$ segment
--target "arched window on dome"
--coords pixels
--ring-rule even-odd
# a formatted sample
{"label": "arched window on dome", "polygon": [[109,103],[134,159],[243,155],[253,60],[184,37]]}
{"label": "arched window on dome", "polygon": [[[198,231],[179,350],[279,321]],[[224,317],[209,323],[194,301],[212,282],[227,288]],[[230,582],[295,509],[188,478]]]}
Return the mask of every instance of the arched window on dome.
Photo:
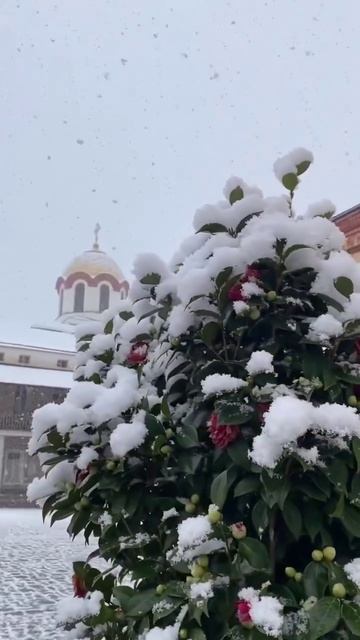
{"label": "arched window on dome", "polygon": [[101,312],[109,308],[110,304],[110,293],[109,286],[106,284],[102,284],[100,287],[100,292],[99,311]]}
{"label": "arched window on dome", "polygon": [[85,287],[84,283],[78,282],[75,287],[74,304],[74,312],[83,312],[84,310]]}

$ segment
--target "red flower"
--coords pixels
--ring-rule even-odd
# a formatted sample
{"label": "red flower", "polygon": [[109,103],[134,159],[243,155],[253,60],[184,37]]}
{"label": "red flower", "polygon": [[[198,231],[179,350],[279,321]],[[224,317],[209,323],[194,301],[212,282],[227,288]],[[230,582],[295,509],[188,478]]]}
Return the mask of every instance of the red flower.
{"label": "red flower", "polygon": [[242,290],[242,286],[240,282],[231,287],[228,292],[228,299],[233,302],[238,301],[242,301],[245,299]]}
{"label": "red flower", "polygon": [[249,266],[247,266],[245,273],[242,279],[244,281],[243,282],[259,280],[261,278],[261,274],[259,270],[253,267]]}
{"label": "red flower", "polygon": [[251,603],[247,601],[243,600],[238,600],[235,605],[236,609],[236,615],[238,619],[241,624],[247,624],[252,623],[252,619],[250,614],[251,608]]}
{"label": "red flower", "polygon": [[130,352],[127,357],[127,364],[134,366],[145,364],[147,360],[148,350],[148,345],[144,342],[136,342],[132,347]]}
{"label": "red flower", "polygon": [[78,485],[82,483],[88,476],[90,472],[90,466],[89,466],[85,469],[80,469],[76,471],[75,480],[75,484]]}
{"label": "red flower", "polygon": [[219,418],[217,414],[213,413],[208,424],[210,437],[214,445],[218,448],[225,448],[234,441],[241,435],[239,427],[235,425],[220,424]]}
{"label": "red flower", "polygon": [[256,409],[259,419],[263,425],[265,419],[264,416],[264,414],[268,412],[270,408],[271,404],[272,403],[268,403],[264,402],[263,403],[259,403],[256,405]]}
{"label": "red flower", "polygon": [[74,594],[75,598],[76,597],[84,598],[88,592],[84,579],[74,574],[72,577],[72,582]]}

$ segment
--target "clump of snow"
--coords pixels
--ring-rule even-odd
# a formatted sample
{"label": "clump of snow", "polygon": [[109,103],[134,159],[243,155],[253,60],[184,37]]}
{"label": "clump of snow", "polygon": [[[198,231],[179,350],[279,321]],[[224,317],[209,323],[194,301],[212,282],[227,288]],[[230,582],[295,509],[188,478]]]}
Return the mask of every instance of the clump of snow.
{"label": "clump of snow", "polygon": [[86,470],[90,463],[99,458],[98,453],[92,448],[87,446],[83,446],[81,450],[80,454],[77,459],[76,464],[79,470]]}
{"label": "clump of snow", "polygon": [[179,548],[185,548],[198,545],[206,540],[211,533],[212,529],[211,525],[207,516],[199,515],[194,517],[190,517],[186,519],[178,525],[178,544]]}
{"label": "clump of snow", "polygon": [[137,415],[139,416],[129,423],[120,423],[113,432],[110,437],[110,444],[113,455],[120,458],[125,456],[130,451],[139,447],[144,442],[148,432],[147,428],[143,421],[140,414]]}
{"label": "clump of snow", "polygon": [[168,626],[164,628],[158,627],[153,627],[150,631],[146,632],[142,639],[147,640],[178,640],[178,636],[180,624],[176,622],[176,624],[172,626]]}
{"label": "clump of snow", "polygon": [[244,282],[242,285],[242,293],[244,297],[246,300],[252,297],[252,296],[256,296],[263,295],[265,291],[261,288],[254,282],[248,281],[250,282]]}
{"label": "clump of snow", "polygon": [[211,598],[214,594],[213,589],[213,585],[212,581],[207,581],[203,582],[193,583],[190,588],[190,600],[201,600],[206,601]]}
{"label": "clump of snow", "polygon": [[242,179],[238,177],[234,176],[228,179],[225,184],[223,191],[223,193],[226,199],[229,200],[231,194],[236,188],[240,188],[244,196],[253,194],[262,197],[262,191],[258,187],[254,186],[250,186]]}
{"label": "clump of snow", "polygon": [[57,606],[57,611],[56,618],[59,623],[73,622],[89,616],[96,616],[100,611],[103,594],[99,591],[94,591],[87,594],[84,598],[68,597],[65,598],[60,601]]}
{"label": "clump of snow", "polygon": [[154,253],[144,253],[137,256],[134,262],[133,268],[133,272],[136,277],[140,282],[145,276],[153,274],[159,275],[161,279],[166,278],[169,274],[169,269],[162,259]]}
{"label": "clump of snow", "polygon": [[233,303],[233,307],[236,314],[237,315],[242,315],[246,313],[249,309],[249,305],[246,302],[242,301],[236,301],[234,302]]}
{"label": "clump of snow", "polygon": [[323,199],[323,200],[313,203],[309,205],[305,213],[305,218],[312,218],[316,216],[323,216],[330,217],[334,214],[336,210],[336,206],[331,201],[327,199]]}
{"label": "clump of snow", "polygon": [[270,353],[264,350],[259,350],[252,353],[248,362],[246,365],[246,369],[250,375],[254,376],[260,373],[270,373],[274,372],[273,361],[273,354]]}
{"label": "clump of snow", "polygon": [[172,508],[163,512],[161,520],[163,522],[171,518],[179,515],[178,512],[175,507],[172,507]]}
{"label": "clump of snow", "polygon": [[219,395],[223,393],[229,392],[236,391],[243,387],[247,384],[244,380],[240,379],[234,377],[229,374],[213,374],[206,377],[201,383],[202,390],[205,396],[214,395]]}
{"label": "clump of snow", "polygon": [[277,598],[272,596],[262,595],[256,590],[251,587],[247,587],[240,590],[237,597],[250,603],[250,610],[249,612],[253,623],[268,635],[270,636],[277,637],[281,635],[281,633],[283,622],[283,606]]}
{"label": "clump of snow", "polygon": [[[285,396],[274,400],[265,416],[265,422],[261,434],[255,437],[253,441],[253,447],[250,457],[260,466],[274,468],[286,449],[291,448],[296,451],[296,440],[310,429],[320,435],[325,435],[329,443],[333,442],[337,447],[339,441],[355,436],[360,437],[360,417],[354,408],[334,403],[326,403],[317,407],[309,402],[295,397]],[[316,456],[314,450],[310,456]]]}
{"label": "clump of snow", "polygon": [[340,336],[344,330],[341,322],[335,318],[331,313],[327,313],[319,316],[310,323],[309,328],[308,338],[315,342],[322,342],[327,341],[332,338]]}
{"label": "clump of snow", "polygon": [[355,558],[344,566],[344,570],[348,578],[360,589],[360,558]]}
{"label": "clump of snow", "polygon": [[356,320],[360,319],[360,293],[351,293],[349,300],[344,305],[344,311],[339,315],[343,321]]}
{"label": "clump of snow", "polygon": [[64,489],[67,483],[73,483],[75,479],[75,474],[74,465],[66,460],[63,460],[49,470],[48,473],[40,478],[34,478],[27,488],[27,499],[31,502],[40,500],[49,496],[59,491]]}
{"label": "clump of snow", "polygon": [[313,154],[308,150],[298,147],[300,148],[296,148],[284,156],[275,161],[274,166],[274,171],[277,178],[281,181],[285,175],[290,174],[297,174],[299,165],[304,162],[313,162]]}

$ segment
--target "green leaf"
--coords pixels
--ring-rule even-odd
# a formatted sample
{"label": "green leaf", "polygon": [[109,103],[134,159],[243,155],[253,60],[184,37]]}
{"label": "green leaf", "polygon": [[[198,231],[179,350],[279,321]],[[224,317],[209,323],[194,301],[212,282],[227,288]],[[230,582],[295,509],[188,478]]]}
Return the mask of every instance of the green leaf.
{"label": "green leaf", "polygon": [[227,448],[227,453],[233,462],[238,466],[245,470],[251,470],[251,462],[249,458],[249,447],[248,443],[244,440],[239,440]]}
{"label": "green leaf", "polygon": [[281,181],[284,187],[290,191],[294,191],[298,183],[298,179],[296,174],[294,173],[288,173],[283,176]]}
{"label": "green leaf", "polygon": [[203,341],[205,344],[210,346],[214,343],[218,336],[220,331],[220,326],[217,322],[213,322],[211,321],[205,325],[201,331],[201,337]]}
{"label": "green leaf", "polygon": [[141,617],[150,611],[158,598],[154,589],[148,589],[136,593],[131,597],[123,608],[126,615],[130,617]]}
{"label": "green leaf", "polygon": [[322,512],[312,503],[308,503],[303,506],[303,519],[304,527],[310,537],[312,542],[314,542],[316,536],[322,528]]}
{"label": "green leaf", "polygon": [[325,635],[337,627],[340,617],[340,602],[338,599],[331,597],[326,597],[321,599],[311,608],[309,613],[310,627],[310,636],[311,640],[315,640]]}
{"label": "green leaf", "polygon": [[311,162],[307,160],[305,160],[296,165],[297,173],[297,175],[301,175],[303,173],[308,169],[311,164]]}
{"label": "green leaf", "polygon": [[209,223],[204,225],[196,232],[198,233],[203,232],[207,232],[213,234],[220,232],[226,232],[228,231],[227,227],[219,223]]}
{"label": "green leaf", "polygon": [[161,280],[161,276],[158,274],[154,272],[147,274],[142,278],[140,280],[141,284],[150,285],[154,286],[159,284]]}
{"label": "green leaf", "polygon": [[328,586],[328,574],[327,569],[325,565],[321,563],[311,561],[305,568],[303,574],[303,583],[305,591],[307,597],[314,596],[318,598],[322,598]]}
{"label": "green leaf", "polygon": [[288,498],[285,502],[282,514],[287,527],[291,532],[296,540],[300,537],[302,530],[302,518],[301,513],[298,507],[290,500]]}
{"label": "green leaf", "polygon": [[210,492],[211,501],[219,507],[219,509],[222,509],[227,497],[228,492],[231,484],[228,470],[226,469],[217,476],[213,480],[211,485]]}
{"label": "green leaf", "polygon": [[198,434],[197,429],[193,426],[187,423],[183,423],[181,426],[181,430],[177,431],[175,438],[178,445],[184,448],[191,448],[198,445]]}
{"label": "green leaf", "polygon": [[145,418],[145,424],[151,436],[155,436],[157,435],[164,434],[164,428],[162,424],[157,420],[155,416],[150,413],[146,413]]}
{"label": "green leaf", "polygon": [[232,267],[227,267],[221,271],[217,276],[215,282],[217,288],[221,288],[228,280],[230,277],[232,273],[233,269]]}
{"label": "green leaf", "polygon": [[268,508],[265,502],[261,499],[257,501],[252,510],[252,521],[255,529],[258,535],[262,534],[268,526],[269,522],[269,513]]}
{"label": "green leaf", "polygon": [[281,510],[284,508],[284,504],[288,494],[290,487],[288,479],[281,476],[270,476],[268,472],[263,472],[262,477],[262,482],[264,486],[265,490],[265,500],[268,506],[271,508],[277,504],[278,504]]}
{"label": "green leaf", "polygon": [[334,308],[340,312],[344,312],[344,307],[336,300],[329,296],[325,294],[317,294],[318,297],[328,306],[330,306]]}
{"label": "green leaf", "polygon": [[353,503],[358,506],[360,505],[360,474],[356,473],[353,477],[351,485],[351,493],[349,497],[350,502]]}
{"label": "green leaf", "polygon": [[240,186],[236,186],[231,192],[229,196],[229,201],[231,205],[235,204],[233,203],[240,200],[244,197],[244,193],[242,188]]}
{"label": "green leaf", "polygon": [[342,520],[345,527],[349,533],[356,537],[360,537],[360,511],[354,507],[350,505],[344,505],[344,512]]}
{"label": "green leaf", "polygon": [[220,424],[226,424],[239,425],[250,421],[254,414],[254,409],[245,403],[238,400],[221,400],[216,403],[216,411],[219,416]]}
{"label": "green leaf", "polygon": [[113,319],[110,319],[106,324],[104,328],[104,333],[107,334],[111,334],[113,330]]}
{"label": "green leaf", "polygon": [[355,457],[357,465],[357,471],[360,472],[360,438],[354,437],[352,440],[352,447],[353,453]]}
{"label": "green leaf", "polygon": [[309,247],[308,245],[302,244],[295,244],[290,246],[284,251],[283,256],[283,260],[285,260],[294,252],[301,249],[308,249]]}
{"label": "green leaf", "polygon": [[269,570],[270,565],[270,561],[268,553],[265,545],[258,540],[250,537],[246,537],[245,539],[239,541],[238,546],[238,550],[240,555],[244,557],[249,563],[253,567],[257,569]]}
{"label": "green leaf", "polygon": [[354,290],[353,282],[348,278],[344,276],[340,276],[334,280],[334,285],[338,292],[342,294],[344,296],[348,298],[350,297]]}
{"label": "green leaf", "polygon": [[166,597],[159,599],[158,605],[164,604],[164,609],[157,606],[154,615],[154,623],[161,619],[169,615],[178,609],[182,605],[182,601],[178,598],[177,599]]}
{"label": "green leaf", "polygon": [[262,211],[255,211],[257,212],[252,212],[252,213],[245,216],[244,216],[237,226],[236,229],[237,234],[239,234],[249,221],[255,216],[257,216],[264,212]]}
{"label": "green leaf", "polygon": [[337,490],[342,492],[346,492],[346,488],[348,476],[348,470],[347,466],[345,462],[341,460],[335,460],[329,467],[326,474],[330,481],[336,486]]}
{"label": "green leaf", "polygon": [[234,496],[237,497],[258,491],[260,487],[260,481],[258,477],[254,475],[252,475],[243,479],[235,486],[234,491]]}
{"label": "green leaf", "polygon": [[360,608],[358,604],[344,602],[342,605],[342,617],[346,625],[349,629],[352,634],[356,636],[360,636]]}

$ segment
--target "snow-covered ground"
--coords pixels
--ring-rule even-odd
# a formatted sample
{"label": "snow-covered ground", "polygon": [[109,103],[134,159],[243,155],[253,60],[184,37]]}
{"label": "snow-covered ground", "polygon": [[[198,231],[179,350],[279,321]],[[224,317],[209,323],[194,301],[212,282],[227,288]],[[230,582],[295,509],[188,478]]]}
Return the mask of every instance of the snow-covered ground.
{"label": "snow-covered ground", "polygon": [[71,542],[66,531],[66,523],[62,522],[56,523],[51,529],[47,524],[43,524],[40,510],[32,509],[0,509],[0,640],[59,640],[64,637],[61,629],[57,629],[54,617],[57,599],[72,594],[71,580],[73,559],[83,559],[91,549],[85,546],[81,538]]}

